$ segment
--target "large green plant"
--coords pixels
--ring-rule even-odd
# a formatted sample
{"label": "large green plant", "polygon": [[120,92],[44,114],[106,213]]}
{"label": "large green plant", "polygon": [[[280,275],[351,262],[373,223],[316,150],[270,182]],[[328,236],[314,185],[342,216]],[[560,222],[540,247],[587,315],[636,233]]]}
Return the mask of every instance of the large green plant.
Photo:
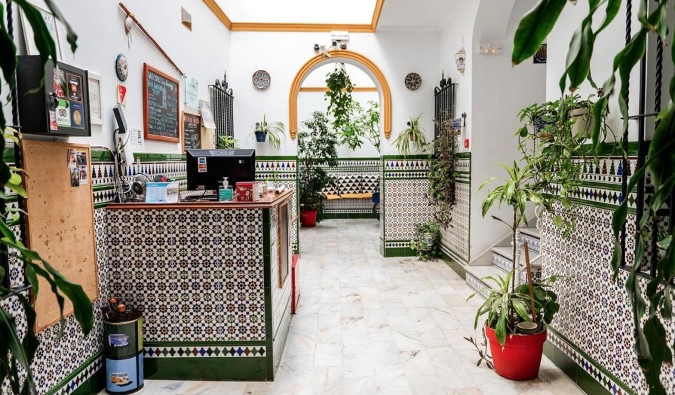
{"label": "large green plant", "polygon": [[325,170],[325,167],[337,167],[337,150],[338,140],[335,133],[329,127],[329,120],[325,114],[317,111],[313,113],[311,118],[303,122],[304,129],[298,133],[299,186],[300,192],[299,200],[302,211],[318,211],[317,221],[321,220],[325,198],[322,189],[335,183]]}
{"label": "large green plant", "polygon": [[432,220],[425,223],[420,224],[416,226],[413,239],[410,242],[410,247],[416,254],[421,261],[426,261],[432,259],[440,258],[442,256],[441,245],[441,237],[440,224]]}
{"label": "large green plant", "polygon": [[[39,276],[47,281],[58,302],[60,311],[60,329],[58,333],[59,339],[63,334],[65,320],[63,316],[63,308],[66,297],[72,302],[75,317],[86,336],[93,328],[93,312],[92,305],[81,286],[71,283],[56,270],[36,252],[26,247],[15,235],[11,228],[16,214],[27,214],[8,209],[0,222],[1,244],[8,248],[9,255],[19,259],[24,264],[26,279],[31,287],[36,298],[39,290]],[[15,318],[7,311],[0,307],[0,381],[8,381],[10,391],[16,394],[36,394],[37,391],[31,368],[39,343],[35,333],[36,314],[31,304],[24,295],[0,286],[0,298],[15,297],[23,307],[26,319],[27,329],[23,339],[18,335]],[[19,133],[8,127],[4,114],[0,110],[0,191],[7,187],[23,198],[28,197],[22,185],[21,169],[10,167],[4,160],[4,154],[6,139],[13,141],[16,149],[20,149],[21,142]],[[34,32],[35,41],[43,63],[56,59],[56,46],[39,11],[25,0],[13,1],[24,13]],[[15,88],[15,74],[17,66],[17,49],[3,21],[0,18],[0,66],[2,76],[10,91]],[[68,32],[67,36],[72,52],[76,50],[77,37],[52,0],[45,0],[47,6],[55,17],[64,24]],[[8,274],[0,269],[0,282]],[[0,193],[0,199],[7,200],[8,196],[4,192]],[[0,16],[4,15],[4,7],[0,3]],[[13,219],[7,219],[10,212]],[[0,90],[5,86],[1,83]]]}
{"label": "large green plant", "polygon": [[350,105],[350,115],[349,120],[338,133],[341,145],[346,145],[353,150],[362,146],[366,138],[380,153],[380,119],[379,104],[374,101],[368,101],[368,108],[364,109],[362,105],[357,101],[352,101]]}
{"label": "large green plant", "polygon": [[[664,203],[675,187],[675,177],[672,172],[675,166],[675,76],[672,78],[669,91],[671,99],[667,107],[657,116],[658,123],[649,147],[647,163],[633,175],[627,190],[632,190],[648,168],[654,187],[654,193],[649,202],[649,214],[643,216],[637,228],[635,258],[626,283],[626,288],[633,312],[633,322],[636,354],[639,365],[645,377],[651,394],[660,395],[668,393],[660,378],[662,367],[673,363],[672,346],[667,340],[664,322],[672,320],[672,294],[675,275],[675,245],[671,243],[658,262],[656,275],[649,283],[643,294],[638,278],[645,256],[644,237],[643,233],[656,212]],[[600,88],[591,77],[591,61],[597,36],[615,20],[624,0],[589,0],[589,11],[572,37],[565,70],[560,80],[561,96],[568,90],[574,92],[585,80],[603,93],[593,107],[594,123],[592,131],[592,139],[596,149],[600,147],[601,115],[607,110],[610,98],[614,96],[618,102],[622,119],[622,134],[628,130],[629,115],[627,102],[631,73],[646,53],[648,35],[657,36],[664,42],[669,42],[668,15],[674,3],[668,0],[659,0],[651,2],[644,0],[633,1],[632,5],[637,12],[638,27],[625,46],[614,57],[612,73]],[[515,35],[512,62],[517,65],[533,56],[556,24],[567,0],[540,0],[534,8],[522,18]],[[623,199],[622,205],[615,211],[612,225],[615,237],[615,246],[612,262],[616,281],[624,253],[619,242],[619,235],[627,221],[628,199]],[[595,14],[604,12],[604,17],[600,25],[593,24]],[[671,63],[675,63],[675,46],[671,45]]]}
{"label": "large green plant", "polygon": [[349,124],[353,103],[352,93],[355,88],[347,72],[343,63],[338,63],[332,72],[327,75],[326,84],[328,90],[325,95],[326,99],[329,100],[328,113],[333,118],[333,129],[337,132],[341,131]]}
{"label": "large green plant", "polygon": [[458,133],[452,125],[452,120],[446,119],[445,121],[437,121],[439,133],[433,143],[433,152],[430,156],[430,163],[428,196],[431,204],[437,207],[434,214],[436,222],[446,229],[452,219],[452,209],[455,203],[456,181],[457,174],[456,170],[458,141]]}

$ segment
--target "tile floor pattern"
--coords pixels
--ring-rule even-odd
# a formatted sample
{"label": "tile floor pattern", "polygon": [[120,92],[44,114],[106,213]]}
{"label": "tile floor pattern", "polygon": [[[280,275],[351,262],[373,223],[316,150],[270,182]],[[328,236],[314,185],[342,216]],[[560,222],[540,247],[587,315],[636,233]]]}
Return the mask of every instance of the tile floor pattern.
{"label": "tile floor pattern", "polygon": [[302,395],[306,394],[345,395],[413,394],[428,395],[572,395],[584,393],[544,356],[538,380],[527,382],[514,382],[503,379],[484,367],[476,367],[476,353],[462,337],[473,334],[473,319],[476,303],[465,301],[471,290],[461,278],[443,262],[422,262],[408,258],[382,258],[378,252],[379,226],[376,220],[326,220],[315,229],[301,229],[301,294],[298,314],[293,317],[288,341],[275,382],[207,382],[147,381],[143,395],[177,394],[270,395]]}

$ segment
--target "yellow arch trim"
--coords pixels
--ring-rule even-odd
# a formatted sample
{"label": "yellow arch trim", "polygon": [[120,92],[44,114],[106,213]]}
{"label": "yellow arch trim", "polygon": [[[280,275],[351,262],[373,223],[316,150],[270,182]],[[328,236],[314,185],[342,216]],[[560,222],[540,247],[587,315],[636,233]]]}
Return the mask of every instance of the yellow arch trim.
{"label": "yellow arch trim", "polygon": [[[381,90],[382,99],[381,103],[385,138],[389,138],[391,134],[392,116],[392,103],[390,87],[386,78],[377,65],[368,58],[356,52],[349,50],[336,50],[329,50],[333,58],[342,59],[349,59],[359,63],[365,67],[374,74]],[[316,66],[328,59],[323,55],[319,54],[310,59],[298,72],[292,84],[289,96],[289,130],[291,138],[295,139],[298,129],[298,112],[297,108],[298,98],[302,83],[305,78],[312,70]]]}

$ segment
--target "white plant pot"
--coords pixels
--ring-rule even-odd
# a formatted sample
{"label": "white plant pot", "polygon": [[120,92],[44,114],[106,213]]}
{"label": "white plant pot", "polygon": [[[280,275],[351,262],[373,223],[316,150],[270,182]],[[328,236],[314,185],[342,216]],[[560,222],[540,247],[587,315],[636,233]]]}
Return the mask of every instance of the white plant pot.
{"label": "white plant pot", "polygon": [[424,233],[422,236],[421,241],[426,244],[426,249],[427,251],[432,249],[433,245],[433,235],[430,233]]}

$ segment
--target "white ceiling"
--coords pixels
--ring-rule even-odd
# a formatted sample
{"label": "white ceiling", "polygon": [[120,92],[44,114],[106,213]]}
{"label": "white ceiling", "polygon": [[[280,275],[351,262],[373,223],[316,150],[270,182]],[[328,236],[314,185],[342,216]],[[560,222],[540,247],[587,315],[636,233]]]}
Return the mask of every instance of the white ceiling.
{"label": "white ceiling", "polygon": [[[393,27],[414,28],[439,28],[457,7],[461,7],[461,2],[458,0],[385,0],[378,27],[381,28]],[[479,1],[477,0],[464,0],[467,1]]]}
{"label": "white ceiling", "polygon": [[217,4],[221,7],[233,23],[301,23],[324,24],[371,24],[376,0],[258,0],[216,0]]}

